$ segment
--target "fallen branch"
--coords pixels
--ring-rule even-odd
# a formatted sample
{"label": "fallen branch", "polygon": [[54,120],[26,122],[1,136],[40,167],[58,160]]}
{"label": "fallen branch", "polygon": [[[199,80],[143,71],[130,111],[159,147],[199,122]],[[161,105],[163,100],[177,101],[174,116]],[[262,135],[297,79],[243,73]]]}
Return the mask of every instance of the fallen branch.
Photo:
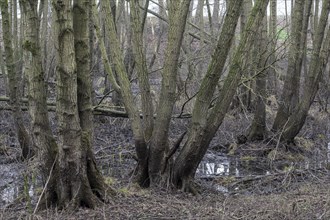
{"label": "fallen branch", "polygon": [[[92,107],[93,114],[96,115],[100,115],[112,117],[117,117],[128,118],[128,114],[127,113],[123,107],[115,106],[111,107],[107,106],[98,106],[100,105]],[[56,110],[56,104],[55,102],[47,101],[47,107],[48,111],[53,112],[57,111]],[[179,114],[173,115],[172,119],[173,118],[183,119],[186,118],[191,118],[191,114],[190,113],[187,113],[183,114]],[[8,106],[0,106],[0,111],[2,110],[13,111],[12,107]],[[0,103],[1,101],[5,102],[9,102],[9,98],[4,96],[0,96]],[[22,98],[20,103],[27,104],[28,104],[28,99],[24,98]],[[28,111],[28,106],[21,106],[21,110],[24,111]],[[123,110],[115,110],[119,108],[123,108]],[[141,113],[140,115],[141,119],[143,117]],[[156,115],[153,117],[156,118]]]}

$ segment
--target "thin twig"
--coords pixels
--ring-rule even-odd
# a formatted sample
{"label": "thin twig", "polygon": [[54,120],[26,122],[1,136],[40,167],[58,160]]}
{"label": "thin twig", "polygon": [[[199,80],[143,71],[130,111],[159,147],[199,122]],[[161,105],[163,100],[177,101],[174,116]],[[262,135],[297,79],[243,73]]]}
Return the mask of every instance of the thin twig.
{"label": "thin twig", "polygon": [[35,214],[39,206],[41,200],[44,193],[47,188],[49,182],[52,175],[53,169],[54,171],[55,164],[57,160],[58,154],[57,154],[55,158],[49,174],[48,178],[44,187],[40,196],[39,196],[37,204],[34,210],[33,214]]}

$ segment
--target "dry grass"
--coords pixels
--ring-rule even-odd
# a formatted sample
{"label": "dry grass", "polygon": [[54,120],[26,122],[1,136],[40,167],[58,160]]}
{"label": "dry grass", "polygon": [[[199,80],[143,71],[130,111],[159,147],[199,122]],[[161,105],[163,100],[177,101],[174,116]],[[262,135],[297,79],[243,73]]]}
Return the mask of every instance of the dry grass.
{"label": "dry grass", "polygon": [[113,178],[109,183],[114,184],[120,193],[120,195],[112,199],[110,203],[106,204],[94,210],[86,209],[80,209],[74,212],[52,209],[47,210],[40,212],[35,215],[31,215],[33,208],[27,206],[26,203],[18,200],[12,207],[0,208],[0,219],[38,219],[42,220],[85,219],[282,219],[330,219],[330,176],[329,170],[323,169],[319,172],[316,170],[289,170],[279,175],[262,176],[258,178],[245,179],[233,178],[222,185],[226,186],[230,189],[230,193],[225,194],[217,191],[212,187],[217,184],[226,179],[225,177],[220,177],[211,181],[204,181],[198,180],[201,186],[200,195],[196,196],[178,191],[172,191],[164,189],[141,189],[134,187],[130,187],[129,183],[122,180]]}
{"label": "dry grass", "polygon": [[[182,219],[287,219],[330,219],[330,176],[328,170],[324,169],[320,172],[310,172],[302,178],[296,173],[291,172],[290,176],[291,180],[288,183],[288,175],[284,175],[274,181],[270,181],[266,178],[257,179],[248,190],[242,190],[238,193],[232,192],[226,195],[210,188],[211,182],[201,182],[201,194],[197,196],[176,191],[170,191],[158,189],[153,189],[147,190],[134,187],[122,188],[119,196],[115,197],[111,202],[100,207],[94,210],[86,209],[80,209],[73,212],[51,209],[40,212],[35,215],[29,214],[29,210],[25,208],[9,208],[0,210],[0,219],[43,219],[52,220],[75,219]],[[268,183],[268,187],[274,187],[273,184],[286,185],[281,191],[271,193],[257,189],[261,182]],[[267,183],[263,187],[267,188]]]}
{"label": "dry grass", "polygon": [[[53,209],[45,210],[34,215],[30,214],[34,207],[28,208],[27,204],[18,201],[11,207],[0,207],[0,219],[38,219],[42,220],[85,219],[276,219],[330,219],[330,179],[329,170],[324,169],[320,172],[313,170],[305,170],[305,175],[297,175],[300,173],[290,170],[286,170],[287,174],[271,177],[263,177],[253,180],[236,184],[240,180],[235,178],[226,184],[232,184],[232,191],[227,195],[213,189],[212,185],[222,182],[224,178],[206,182],[197,180],[201,185],[201,195],[195,196],[178,191],[168,191],[164,189],[157,189],[143,190],[128,186],[129,173],[134,166],[130,155],[134,153],[131,141],[131,133],[128,120],[101,118],[96,118],[95,131],[95,152],[104,174],[111,177],[108,182],[114,184],[120,193],[120,195],[112,199],[110,203],[106,204],[94,210],[86,209],[80,209],[73,212]],[[309,149],[327,144],[329,131],[329,117],[316,111],[312,111],[297,141]],[[248,128],[252,116],[242,114],[226,118],[213,143],[222,143],[223,147],[227,143],[234,143],[236,134],[244,134]],[[180,134],[185,128],[185,124],[181,124],[171,131],[173,136]],[[9,146],[10,137],[3,123],[1,126],[6,142]]]}

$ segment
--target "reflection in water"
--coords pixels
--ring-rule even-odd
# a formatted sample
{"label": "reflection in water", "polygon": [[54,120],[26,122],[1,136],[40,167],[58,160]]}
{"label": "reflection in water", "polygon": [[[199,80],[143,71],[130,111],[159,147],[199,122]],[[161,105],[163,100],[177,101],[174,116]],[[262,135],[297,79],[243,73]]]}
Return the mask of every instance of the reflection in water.
{"label": "reflection in water", "polygon": [[207,175],[228,175],[229,173],[229,163],[225,163],[225,161],[223,164],[217,163],[202,163],[200,167],[201,173],[205,173]]}
{"label": "reflection in water", "polygon": [[7,164],[0,164],[0,177],[1,175],[0,182],[0,207],[13,202],[19,197],[25,197],[27,196],[24,191],[28,189],[28,193],[31,199],[35,194],[35,188],[36,182],[26,176],[27,175],[24,171],[26,165],[22,163],[11,163]]}
{"label": "reflection in water", "polygon": [[[2,190],[1,191],[1,202],[0,204],[8,204],[12,202],[21,195],[25,194],[24,193],[24,186],[20,186],[16,185],[13,186],[9,185],[8,187]],[[30,198],[34,196],[35,194],[35,188],[32,184],[29,188],[29,192],[28,190],[29,196]]]}
{"label": "reflection in water", "polygon": [[[272,172],[267,161],[262,161],[262,158],[254,160],[248,161],[243,161],[238,158],[234,157],[229,157],[225,155],[221,154],[207,153],[204,157],[197,170],[196,175],[197,177],[206,178],[206,179],[215,177],[220,176],[234,176],[238,177],[254,175],[270,175]],[[327,146],[327,150],[326,154],[320,155],[313,159],[309,158],[308,160],[296,164],[292,163],[288,165],[287,161],[285,162],[281,161],[277,164],[280,170],[287,168],[287,166],[293,166],[299,169],[305,170],[312,169],[318,169],[323,168],[330,163],[330,141]],[[229,192],[228,188],[217,183],[212,183],[214,189],[225,194]],[[326,158],[323,157],[326,155]],[[274,170],[277,172],[277,169]]]}
{"label": "reflection in water", "polygon": [[307,160],[303,163],[299,164],[298,168],[299,167],[301,169],[321,169],[328,166],[326,165],[330,163],[330,141],[327,146],[327,151],[325,155],[327,156],[325,158],[323,155],[319,155],[313,159],[311,160]]}
{"label": "reflection in water", "polygon": [[[226,155],[207,153],[197,169],[196,176],[199,177],[224,176],[232,175],[237,176],[243,175],[243,176],[252,174],[251,169],[248,173],[246,170],[246,167],[242,167],[239,159],[235,158],[231,158]],[[7,204],[13,202],[19,195],[23,193],[23,186],[19,183],[23,182],[21,174],[13,168],[11,164],[5,165],[0,165],[0,170],[3,177],[0,181],[0,188],[1,198],[0,205]],[[315,168],[321,168],[325,166],[324,162],[329,163],[330,161],[330,141],[327,147],[327,156],[326,160],[318,160],[317,164],[310,161],[303,162],[297,167],[306,169]],[[216,189],[224,193],[228,192],[228,189],[219,185],[215,185]],[[30,184],[29,191],[29,196],[32,197],[34,196],[34,184]],[[106,166],[101,169],[104,175],[109,174],[110,166]],[[270,174],[270,172],[266,170],[262,170],[263,174]],[[18,165],[12,165],[17,168]]]}
{"label": "reflection in water", "polygon": [[14,200],[18,195],[19,188],[17,187],[12,187],[10,186],[8,187],[3,190],[2,191],[1,199],[2,201],[0,202],[5,203],[9,203],[13,201],[14,201]]}
{"label": "reflection in water", "polygon": [[[260,175],[269,175],[270,172],[267,167],[267,163],[263,165],[265,169],[262,169],[262,165],[264,161],[250,161],[254,163],[247,166],[244,162],[237,158],[233,157],[229,157],[223,154],[207,153],[204,157],[197,170],[196,175],[198,177],[226,176],[231,175],[237,176]],[[318,156],[318,157],[313,159],[309,159],[303,162],[295,164],[291,164],[300,169],[319,169],[325,167],[330,161],[330,141],[327,146],[327,151],[326,158]],[[279,165],[284,165],[282,160]],[[281,168],[285,168],[285,166]]]}
{"label": "reflection in water", "polygon": [[203,160],[198,167],[196,175],[199,176],[206,176],[223,175],[227,175],[232,174],[231,163],[230,165],[231,162],[228,157],[224,156],[225,155],[211,154],[206,154]]}
{"label": "reflection in water", "polygon": [[261,168],[260,165],[263,161],[256,162],[251,160],[251,164],[247,161],[242,161],[236,157],[230,157],[223,154],[217,154],[208,153],[204,157],[197,170],[196,176],[201,177],[223,176],[227,176],[231,175],[235,176],[256,175],[263,175],[270,171],[268,171]]}

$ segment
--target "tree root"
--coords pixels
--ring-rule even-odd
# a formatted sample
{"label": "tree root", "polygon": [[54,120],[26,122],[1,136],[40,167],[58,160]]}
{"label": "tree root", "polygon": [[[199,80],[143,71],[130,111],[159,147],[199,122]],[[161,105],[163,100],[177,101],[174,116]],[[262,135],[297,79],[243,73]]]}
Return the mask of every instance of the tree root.
{"label": "tree root", "polygon": [[197,188],[196,184],[192,179],[188,178],[189,179],[183,179],[182,182],[181,189],[184,193],[185,192],[191,193],[196,196],[197,195],[199,195],[199,192]]}

